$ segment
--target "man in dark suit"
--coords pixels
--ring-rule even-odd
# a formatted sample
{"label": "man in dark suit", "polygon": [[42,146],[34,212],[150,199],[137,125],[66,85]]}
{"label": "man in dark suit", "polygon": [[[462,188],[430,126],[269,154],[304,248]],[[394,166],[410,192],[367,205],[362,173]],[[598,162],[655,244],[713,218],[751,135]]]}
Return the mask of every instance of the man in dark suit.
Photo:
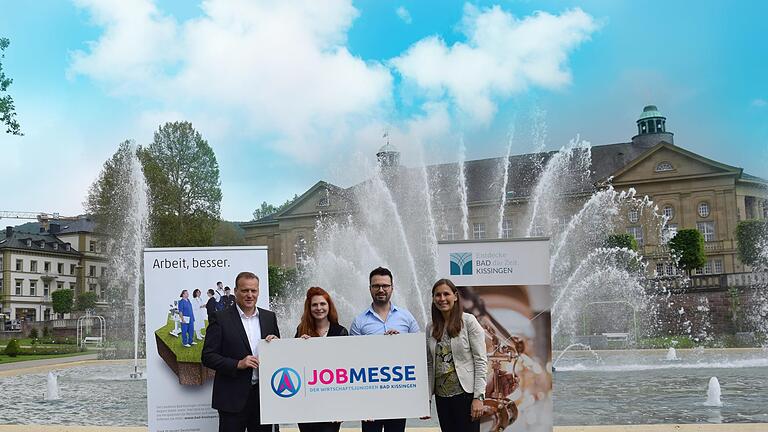
{"label": "man in dark suit", "polygon": [[230,307],[234,305],[235,301],[235,296],[231,294],[230,288],[227,285],[224,289],[225,294],[221,297],[220,301],[221,305],[220,309],[225,309]]}
{"label": "man in dark suit", "polygon": [[206,308],[208,319],[209,326],[215,319],[215,313],[217,310],[217,302],[215,298],[215,291],[212,289],[208,289],[207,293],[208,297],[208,301],[206,303]]}
{"label": "man in dark suit", "polygon": [[212,400],[212,407],[219,411],[219,432],[244,432],[247,427],[248,432],[264,432],[273,430],[271,425],[260,425],[258,373],[259,360],[258,353],[258,346],[263,340],[267,342],[280,337],[275,313],[256,307],[259,291],[259,279],[254,273],[242,272],[237,276],[235,283],[235,306],[216,312],[216,318],[208,326],[202,354],[203,365],[216,371],[215,375]]}

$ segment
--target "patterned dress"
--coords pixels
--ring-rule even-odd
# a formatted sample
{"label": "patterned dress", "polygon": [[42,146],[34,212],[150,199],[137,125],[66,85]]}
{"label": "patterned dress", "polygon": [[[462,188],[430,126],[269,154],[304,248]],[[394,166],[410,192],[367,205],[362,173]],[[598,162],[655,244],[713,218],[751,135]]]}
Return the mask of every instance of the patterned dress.
{"label": "patterned dress", "polygon": [[446,330],[436,345],[435,366],[435,395],[442,397],[450,397],[464,393],[457,375],[451,349],[450,338]]}

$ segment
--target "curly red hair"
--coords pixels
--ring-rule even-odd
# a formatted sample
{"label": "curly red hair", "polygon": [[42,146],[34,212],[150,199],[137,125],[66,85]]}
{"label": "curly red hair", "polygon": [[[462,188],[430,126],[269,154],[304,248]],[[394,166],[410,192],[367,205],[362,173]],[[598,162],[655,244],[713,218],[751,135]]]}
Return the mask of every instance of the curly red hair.
{"label": "curly red hair", "polygon": [[338,316],[336,308],[327,291],[319,287],[310,287],[307,291],[304,306],[304,311],[299,325],[297,330],[299,335],[305,334],[314,337],[320,336],[317,331],[314,320],[311,314],[311,304],[313,296],[322,296],[328,304],[328,320],[333,324],[338,324]]}

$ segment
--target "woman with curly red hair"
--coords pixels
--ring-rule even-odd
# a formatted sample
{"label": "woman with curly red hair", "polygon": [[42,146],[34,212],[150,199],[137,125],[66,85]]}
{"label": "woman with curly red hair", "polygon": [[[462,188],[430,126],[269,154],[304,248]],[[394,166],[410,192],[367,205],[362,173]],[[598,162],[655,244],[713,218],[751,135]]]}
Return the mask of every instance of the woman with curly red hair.
{"label": "woman with curly red hair", "polygon": [[[300,337],[306,339],[311,337],[342,336],[348,336],[348,330],[338,323],[338,314],[334,304],[329,294],[323,289],[319,287],[310,287],[307,292],[302,316],[296,332],[295,337]],[[321,422],[319,423],[310,423],[298,424],[300,432],[339,432],[341,422]]]}

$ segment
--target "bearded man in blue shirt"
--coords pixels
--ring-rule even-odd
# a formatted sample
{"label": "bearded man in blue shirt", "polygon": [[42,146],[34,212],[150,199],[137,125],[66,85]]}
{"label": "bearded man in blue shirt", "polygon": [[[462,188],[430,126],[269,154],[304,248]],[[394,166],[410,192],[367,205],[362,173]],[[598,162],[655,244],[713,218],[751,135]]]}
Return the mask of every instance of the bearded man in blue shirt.
{"label": "bearded man in blue shirt", "polygon": [[[393,277],[390,269],[379,267],[371,271],[369,278],[369,287],[372,300],[371,306],[365,311],[354,319],[350,328],[350,335],[378,335],[385,334],[416,333],[420,331],[418,323],[409,311],[393,304],[391,300],[393,289]],[[362,422],[362,432],[392,432],[401,432],[405,430],[406,419],[389,419],[385,420],[368,420]]]}

